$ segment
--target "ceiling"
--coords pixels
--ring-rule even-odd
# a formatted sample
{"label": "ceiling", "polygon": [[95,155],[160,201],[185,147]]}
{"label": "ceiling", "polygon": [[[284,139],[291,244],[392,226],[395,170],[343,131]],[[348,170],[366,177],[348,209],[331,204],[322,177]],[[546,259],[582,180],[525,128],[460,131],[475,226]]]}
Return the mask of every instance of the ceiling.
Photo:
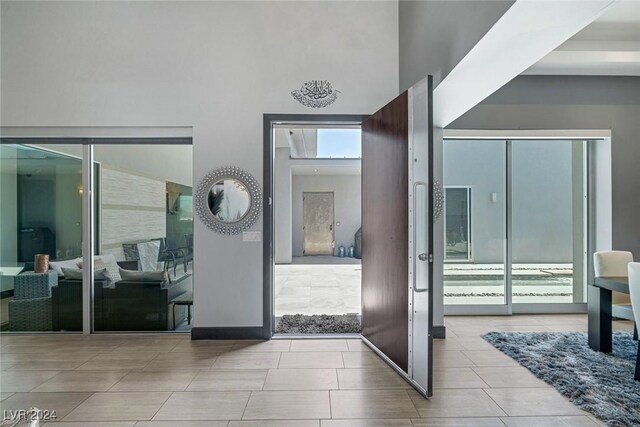
{"label": "ceiling", "polygon": [[523,73],[533,75],[587,75],[640,76],[640,0],[621,0],[612,5],[605,13],[546,56]]}

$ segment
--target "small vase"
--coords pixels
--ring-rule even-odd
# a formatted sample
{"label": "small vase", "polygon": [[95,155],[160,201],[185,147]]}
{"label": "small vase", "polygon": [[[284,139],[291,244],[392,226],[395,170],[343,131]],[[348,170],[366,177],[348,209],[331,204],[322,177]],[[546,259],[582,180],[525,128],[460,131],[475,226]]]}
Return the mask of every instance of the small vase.
{"label": "small vase", "polygon": [[47,254],[36,254],[35,257],[34,268],[34,272],[37,273],[46,273],[49,269],[49,255]]}

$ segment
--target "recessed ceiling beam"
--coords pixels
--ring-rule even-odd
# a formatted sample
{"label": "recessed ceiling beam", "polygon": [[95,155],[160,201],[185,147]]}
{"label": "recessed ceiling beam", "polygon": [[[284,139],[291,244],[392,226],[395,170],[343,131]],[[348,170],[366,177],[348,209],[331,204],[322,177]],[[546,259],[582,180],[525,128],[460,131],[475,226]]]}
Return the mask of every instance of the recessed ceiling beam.
{"label": "recessed ceiling beam", "polygon": [[601,15],[616,1],[612,0],[571,0],[567,1],[519,0],[505,13],[487,33],[434,90],[434,126],[443,128],[461,116],[505,84],[529,68]]}

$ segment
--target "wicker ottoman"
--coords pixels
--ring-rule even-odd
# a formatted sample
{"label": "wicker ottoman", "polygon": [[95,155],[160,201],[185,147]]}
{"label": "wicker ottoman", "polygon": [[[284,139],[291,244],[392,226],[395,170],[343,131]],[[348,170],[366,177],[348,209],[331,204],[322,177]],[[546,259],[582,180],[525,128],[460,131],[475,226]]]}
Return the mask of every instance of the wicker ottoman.
{"label": "wicker ottoman", "polygon": [[14,278],[14,296],[13,300],[9,302],[9,330],[14,331],[52,331],[52,311],[51,288],[57,285],[58,276],[54,270],[47,273],[24,272]]}

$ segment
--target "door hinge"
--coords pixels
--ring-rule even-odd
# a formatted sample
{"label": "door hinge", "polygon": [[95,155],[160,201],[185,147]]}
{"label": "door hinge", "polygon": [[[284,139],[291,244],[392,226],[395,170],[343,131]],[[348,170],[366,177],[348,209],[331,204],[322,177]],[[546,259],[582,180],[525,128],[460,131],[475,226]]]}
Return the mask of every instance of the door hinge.
{"label": "door hinge", "polygon": [[434,255],[430,253],[428,256],[428,259],[429,263],[433,263],[434,259],[433,256]]}
{"label": "door hinge", "polygon": [[268,197],[268,205],[271,206],[272,204],[272,197]]}

